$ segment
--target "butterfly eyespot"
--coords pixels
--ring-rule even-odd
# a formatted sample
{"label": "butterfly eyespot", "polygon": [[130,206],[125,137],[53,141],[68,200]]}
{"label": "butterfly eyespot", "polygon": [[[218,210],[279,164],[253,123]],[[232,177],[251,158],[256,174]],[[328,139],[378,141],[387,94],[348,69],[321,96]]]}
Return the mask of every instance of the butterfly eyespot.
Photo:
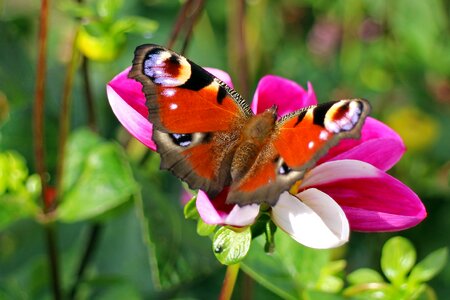
{"label": "butterfly eyespot", "polygon": [[284,161],[279,168],[278,171],[278,173],[281,175],[286,175],[292,171],[291,167],[290,169],[289,167]]}
{"label": "butterfly eyespot", "polygon": [[181,147],[188,147],[192,142],[192,134],[182,134],[172,133],[174,134],[169,134],[174,144],[175,144]]}

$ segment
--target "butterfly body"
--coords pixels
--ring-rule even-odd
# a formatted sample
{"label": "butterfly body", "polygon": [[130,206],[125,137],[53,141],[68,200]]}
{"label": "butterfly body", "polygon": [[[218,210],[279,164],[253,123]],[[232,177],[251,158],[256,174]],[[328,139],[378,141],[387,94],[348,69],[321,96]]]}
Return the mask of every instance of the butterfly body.
{"label": "butterfly body", "polygon": [[157,146],[157,151],[161,156],[161,168],[169,170],[175,175],[186,182],[192,189],[203,189],[212,199],[225,189],[228,191],[227,202],[242,205],[257,203],[276,204],[279,195],[288,189],[306,173],[327,150],[341,139],[346,137],[359,138],[361,126],[370,109],[368,103],[363,99],[341,100],[299,110],[278,119],[276,106],[256,115],[252,112],[242,97],[230,87],[197,65],[176,53],[157,45],[142,45],[136,49],[134,62],[129,76],[142,83],[149,113],[148,117],[153,126],[153,139]]}

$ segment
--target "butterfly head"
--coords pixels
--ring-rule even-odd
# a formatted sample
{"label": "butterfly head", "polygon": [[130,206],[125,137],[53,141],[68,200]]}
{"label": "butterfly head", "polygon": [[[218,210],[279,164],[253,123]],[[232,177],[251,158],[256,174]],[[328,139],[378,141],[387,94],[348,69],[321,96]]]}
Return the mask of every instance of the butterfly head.
{"label": "butterfly head", "polygon": [[265,113],[272,115],[272,116],[274,119],[274,121],[276,121],[278,117],[277,110],[278,110],[278,106],[277,105],[273,105],[273,106],[265,110]]}

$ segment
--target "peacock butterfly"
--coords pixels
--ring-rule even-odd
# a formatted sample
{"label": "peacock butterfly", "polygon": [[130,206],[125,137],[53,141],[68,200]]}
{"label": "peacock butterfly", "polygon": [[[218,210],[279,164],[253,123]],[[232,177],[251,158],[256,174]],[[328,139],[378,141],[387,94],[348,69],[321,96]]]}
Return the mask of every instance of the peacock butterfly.
{"label": "peacock butterfly", "polygon": [[196,64],[176,53],[161,46],[147,44],[136,48],[132,67],[128,76],[140,82],[147,101],[149,121],[153,124],[153,139],[157,146],[157,151],[161,157],[161,169],[167,169],[184,181],[193,189],[201,189],[207,193],[209,197],[214,198],[225,188],[229,189],[226,203],[243,206],[252,203],[275,205],[280,194],[287,190],[305,174],[329,148],[337,144],[343,138],[359,138],[362,125],[370,110],[370,104],[364,99],[339,100],[305,108],[286,115],[278,119],[276,105],[257,115],[253,113],[244,99],[232,88]]}

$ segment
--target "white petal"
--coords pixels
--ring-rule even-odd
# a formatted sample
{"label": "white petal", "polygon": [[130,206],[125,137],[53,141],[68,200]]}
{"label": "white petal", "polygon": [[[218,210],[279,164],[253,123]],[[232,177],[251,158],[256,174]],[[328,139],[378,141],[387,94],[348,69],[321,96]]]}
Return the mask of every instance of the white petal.
{"label": "white petal", "polygon": [[349,224],[344,212],[338,204],[328,195],[316,189],[312,188],[304,191],[294,196],[285,191],[280,197],[277,203],[272,209],[272,219],[276,225],[289,234],[293,239],[302,244],[312,248],[323,249],[337,247],[347,242],[349,237]]}
{"label": "white petal", "polygon": [[379,177],[379,170],[375,167],[367,163],[357,160],[337,160],[323,163],[312,169],[306,174],[301,184],[301,187],[305,187],[328,183],[333,181],[345,179],[356,178],[364,178]]}
{"label": "white petal", "polygon": [[225,220],[225,224],[235,226],[239,226],[239,227],[253,224],[255,220],[259,213],[259,205],[255,204],[251,204],[253,205],[248,205],[240,207],[239,205],[235,205],[234,207],[226,218]]}

